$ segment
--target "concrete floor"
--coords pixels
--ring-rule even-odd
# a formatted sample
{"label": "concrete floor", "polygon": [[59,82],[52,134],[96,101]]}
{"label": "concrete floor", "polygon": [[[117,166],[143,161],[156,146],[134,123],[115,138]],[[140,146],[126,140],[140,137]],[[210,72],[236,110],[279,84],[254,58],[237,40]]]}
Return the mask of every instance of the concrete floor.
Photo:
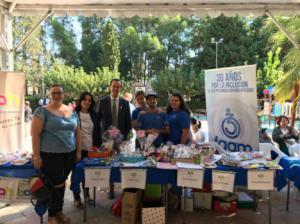
{"label": "concrete floor", "polygon": [[[264,224],[268,222],[268,204],[266,200],[261,200],[258,204],[258,208],[256,212],[248,209],[242,209],[233,214],[225,214],[212,211],[197,210],[192,213],[190,212],[183,213],[179,212],[169,212],[168,223],[173,224],[180,224],[184,223],[191,224],[195,223],[199,224],[204,223],[215,224],[233,224],[237,223],[241,224]],[[285,212],[286,192],[286,188],[279,192],[272,192],[272,218],[273,224],[280,224],[284,223],[289,224],[300,224],[300,201],[296,200],[296,189],[292,187],[291,189],[290,212]],[[29,203],[17,203],[0,209],[0,224],[32,224],[39,223],[39,217],[34,212],[32,205]],[[97,192],[97,197],[96,208],[88,206],[87,217],[87,224],[101,223],[110,224],[116,224],[121,223],[121,219],[111,214],[110,208],[114,200],[107,200],[107,194],[102,192]],[[64,210],[67,215],[72,218],[72,223],[76,224],[83,223],[83,210],[76,209],[73,205],[73,197],[71,191],[67,190],[66,194]],[[120,185],[116,185],[116,196],[120,196],[121,192]],[[46,221],[46,215],[44,219]]]}

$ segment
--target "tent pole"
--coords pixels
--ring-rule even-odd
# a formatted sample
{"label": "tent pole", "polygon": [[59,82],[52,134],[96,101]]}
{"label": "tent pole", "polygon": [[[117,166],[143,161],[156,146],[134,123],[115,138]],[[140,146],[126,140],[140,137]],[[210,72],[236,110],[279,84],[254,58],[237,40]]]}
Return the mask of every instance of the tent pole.
{"label": "tent pole", "polygon": [[16,6],[17,2],[17,0],[15,0],[10,4],[9,11],[8,9],[9,14],[13,14],[12,13]]}
{"label": "tent pole", "polygon": [[16,46],[12,49],[9,51],[16,51],[25,44],[25,43],[35,31],[36,31],[43,21],[51,15],[52,15],[52,10],[50,9],[42,18],[29,32],[17,45],[18,46]]}
{"label": "tent pole", "polygon": [[295,40],[282,25],[282,23],[281,25],[277,19],[276,21],[276,19],[272,13],[267,9],[265,11],[266,14],[273,22],[288,39],[295,47],[295,48],[299,50],[300,48],[299,44],[298,43],[297,44]]}

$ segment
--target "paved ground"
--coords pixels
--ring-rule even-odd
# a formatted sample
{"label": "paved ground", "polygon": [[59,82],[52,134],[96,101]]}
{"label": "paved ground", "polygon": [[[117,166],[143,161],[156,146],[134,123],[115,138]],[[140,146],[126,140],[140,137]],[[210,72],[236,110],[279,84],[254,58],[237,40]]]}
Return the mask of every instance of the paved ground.
{"label": "paved ground", "polygon": [[[195,223],[199,224],[203,223],[232,224],[238,223],[247,224],[264,224],[268,222],[267,204],[268,206],[267,200],[263,200],[258,203],[258,208],[256,212],[252,210],[246,209],[237,210],[239,212],[232,214],[224,214],[211,211],[198,210],[193,212],[193,213],[169,212],[169,216],[168,223],[173,224],[179,224],[186,223],[191,224]],[[272,216],[273,224],[280,224],[284,223],[291,224],[300,224],[300,209],[299,211],[300,201],[296,200],[296,189],[292,188],[290,208],[289,212],[285,211],[286,188],[279,192],[273,192],[272,197]],[[0,209],[0,224],[32,224],[39,223],[39,217],[34,213],[32,205],[29,203],[19,203],[17,204],[13,204],[4,208]],[[121,219],[111,214],[110,210],[113,200],[106,199],[106,193],[101,192],[97,192],[97,200],[96,207],[88,207],[88,218],[86,223],[91,224],[98,223],[113,224],[117,224],[121,222]],[[67,189],[64,211],[72,219],[72,223],[76,224],[83,223],[83,210],[78,210],[73,207],[73,199],[71,191]],[[119,196],[121,191],[119,185],[116,186],[117,192],[117,196]]]}

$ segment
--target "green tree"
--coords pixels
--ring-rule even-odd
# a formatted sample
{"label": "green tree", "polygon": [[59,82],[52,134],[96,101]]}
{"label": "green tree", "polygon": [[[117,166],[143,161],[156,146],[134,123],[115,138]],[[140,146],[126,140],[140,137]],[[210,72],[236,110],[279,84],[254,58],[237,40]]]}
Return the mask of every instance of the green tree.
{"label": "green tree", "polygon": [[140,81],[142,78],[142,48],[141,37],[140,35],[133,26],[128,26],[125,30],[120,41],[121,59],[120,70],[121,74],[125,77],[126,80],[135,80]]}
{"label": "green tree", "polygon": [[[299,99],[300,87],[300,50],[295,48],[289,41],[285,35],[278,29],[276,33],[275,31],[270,37],[270,41],[274,44],[274,48],[281,47],[286,54],[284,56],[282,65],[285,75],[279,79],[276,86],[275,94],[276,98],[282,102],[291,98],[293,98],[293,103],[291,124],[293,127],[296,113],[296,106]],[[280,23],[282,23],[290,34],[294,37],[297,43],[300,43],[300,17],[298,16],[288,18],[284,17],[279,18]]]}
{"label": "green tree", "polygon": [[[31,87],[34,94],[43,95],[43,86],[42,82],[43,78],[44,67],[46,63],[49,55],[45,52],[45,46],[42,41],[44,33],[43,31],[43,27],[39,27],[26,42],[23,46],[16,51],[14,55],[14,62],[15,70],[24,72],[26,76],[26,94],[28,94],[28,88]],[[41,18],[37,16],[25,17],[14,17],[13,26],[14,46],[16,46],[29,31],[38,23]]]}
{"label": "green tree", "polygon": [[91,93],[96,97],[108,94],[109,90],[108,86],[112,78],[119,78],[119,73],[114,71],[110,71],[108,68],[98,69],[94,72],[89,74],[84,72],[83,68],[77,68],[69,66],[56,62],[45,74],[45,82],[47,89],[54,83],[59,83],[63,86],[66,93],[66,99],[77,99],[83,91],[87,91]]}
{"label": "green tree", "polygon": [[270,86],[275,87],[277,83],[283,76],[284,75],[283,68],[281,65],[280,55],[281,51],[281,47],[278,47],[275,52],[271,51],[268,52],[267,57],[267,61],[263,63],[263,68],[261,69],[259,68],[257,72],[257,85],[258,95],[262,94],[263,90]]}
{"label": "green tree", "polygon": [[96,69],[101,67],[102,58],[101,51],[100,31],[99,24],[101,21],[101,19],[95,16],[89,17],[85,17],[81,16],[80,18],[79,16],[79,21],[81,24],[82,30],[81,45],[81,49],[79,54],[81,65],[87,73],[96,71]]}
{"label": "green tree", "polygon": [[158,93],[161,98],[167,99],[169,95],[175,92],[179,92],[186,97],[184,98],[190,99],[195,96],[199,96],[204,95],[204,73],[203,71],[197,74],[193,71],[189,72],[182,70],[178,69],[174,71],[167,70],[160,73],[151,83],[154,90]]}
{"label": "green tree", "polygon": [[223,37],[223,43],[218,46],[218,67],[226,67],[243,65],[250,62],[255,62],[254,57],[248,50],[248,47],[252,44],[251,39],[248,34],[248,30],[246,21],[237,16],[233,17],[226,17],[223,15],[215,18],[206,17],[195,22],[191,34],[192,32],[191,48],[195,53],[196,57],[193,58],[193,62],[194,68],[198,70],[205,69],[215,68],[215,54],[216,56],[215,44],[211,43],[211,39],[214,38],[218,40]]}
{"label": "green tree", "polygon": [[111,71],[117,71],[120,63],[120,52],[118,36],[116,29],[113,24],[111,20],[108,20],[104,28],[103,27],[101,42],[101,46],[103,61],[103,65],[104,67],[108,67]]}
{"label": "green tree", "polygon": [[160,17],[156,25],[156,31],[155,33],[160,41],[164,47],[164,52],[163,50],[164,58],[164,63],[162,69],[168,69],[171,65],[176,68],[185,63],[187,57],[186,56],[188,49],[189,38],[190,40],[188,25],[188,20],[178,15],[174,17],[164,16]]}
{"label": "green tree", "polygon": [[[58,52],[56,56],[59,57],[64,60],[65,64],[68,65],[78,67],[79,65],[78,50],[76,46],[74,38],[74,33],[73,35],[72,31],[66,29],[63,25],[62,21],[58,21],[62,19],[54,17],[53,16],[50,22],[50,23],[52,27],[53,28],[51,37],[52,37],[56,44],[58,49]],[[65,23],[69,22],[67,21],[69,20],[64,20]]]}

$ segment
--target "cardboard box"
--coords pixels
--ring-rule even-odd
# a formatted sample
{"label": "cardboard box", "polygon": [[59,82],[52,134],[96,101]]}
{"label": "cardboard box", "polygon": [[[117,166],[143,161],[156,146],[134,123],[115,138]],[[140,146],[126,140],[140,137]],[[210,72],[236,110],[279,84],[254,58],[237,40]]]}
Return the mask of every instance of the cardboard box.
{"label": "cardboard box", "polygon": [[212,206],[212,193],[200,192],[194,192],[194,208],[206,209],[211,210]]}
{"label": "cardboard box", "polygon": [[141,202],[143,191],[144,190],[136,189],[126,189],[123,195],[122,200],[122,224],[135,224],[137,221],[139,217],[140,213]]}
{"label": "cardboard box", "polygon": [[193,187],[192,192],[202,192],[211,193],[212,192],[212,188],[211,184],[207,183],[203,183],[203,188],[202,189],[198,189],[194,188]]}
{"label": "cardboard box", "polygon": [[181,211],[192,212],[193,212],[194,205],[193,204],[193,198],[191,197],[192,198],[186,197],[187,198],[181,197]]}
{"label": "cardboard box", "polygon": [[213,191],[213,196],[216,197],[229,197],[230,196],[230,192],[222,191]]}
{"label": "cardboard box", "polygon": [[194,163],[194,159],[192,158],[172,158],[171,160],[171,164],[174,165],[176,164],[176,162],[193,163]]}
{"label": "cardboard box", "polygon": [[256,208],[257,204],[256,203],[247,193],[243,192],[236,192],[236,193],[238,197],[237,207],[239,208],[246,209],[252,209]]}
{"label": "cardboard box", "polygon": [[142,215],[142,224],[165,224],[165,207],[163,206],[162,205],[160,201],[156,202],[150,201],[152,202],[143,202]]}

